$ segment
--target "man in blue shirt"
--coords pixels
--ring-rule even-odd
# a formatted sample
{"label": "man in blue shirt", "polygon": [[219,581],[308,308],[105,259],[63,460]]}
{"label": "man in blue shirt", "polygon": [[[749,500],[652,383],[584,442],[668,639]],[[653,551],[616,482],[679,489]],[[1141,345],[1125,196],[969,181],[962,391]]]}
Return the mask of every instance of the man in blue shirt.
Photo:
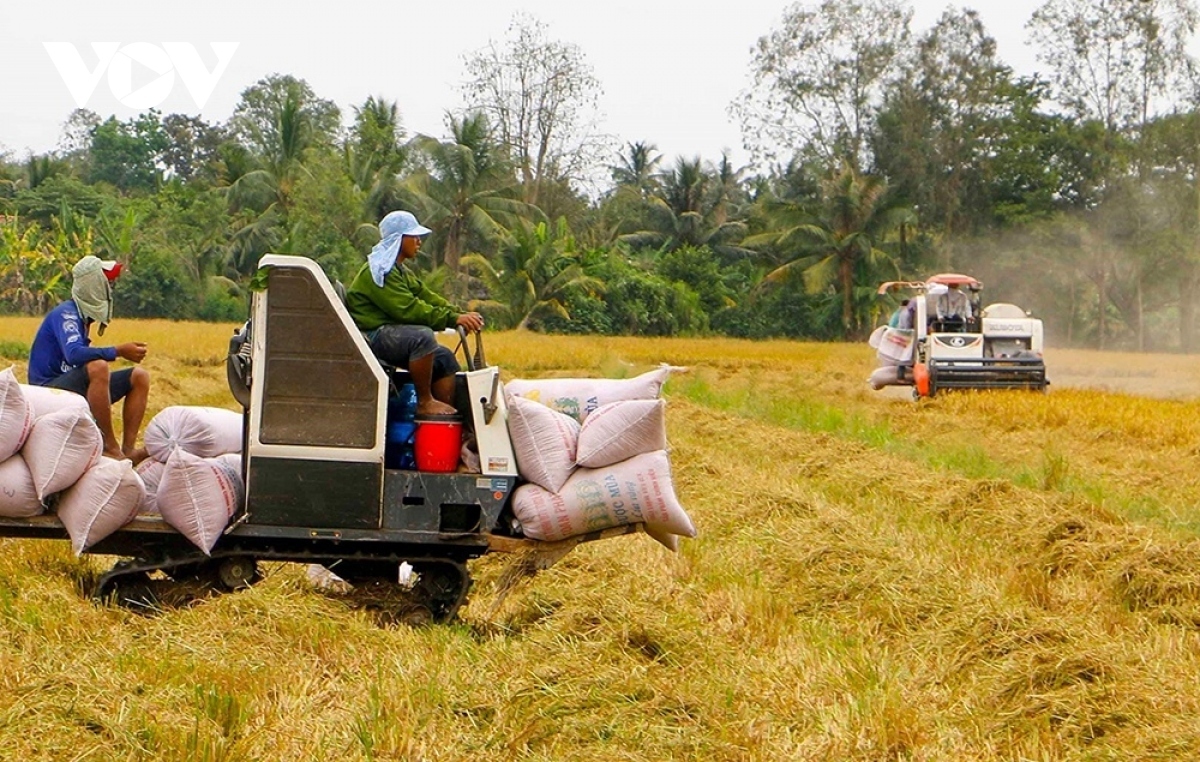
{"label": "man in blue shirt", "polygon": [[[99,323],[98,334],[103,334],[112,316],[112,282],[120,274],[121,264],[88,255],[80,260],[73,269],[72,298],[52,309],[43,320],[31,346],[28,372],[30,384],[70,390],[85,397],[104,440],[104,455],[117,459],[130,459],[137,463],[146,457],[145,449],[136,447],[136,440],[147,406],[150,381],[149,373],[143,368],[126,368],[111,372],[109,364],[120,358],[140,364],[147,352],[146,343],[131,342],[109,347],[92,347],[89,335],[91,324]],[[116,439],[112,419],[112,404],[121,399],[125,401],[122,410],[123,436],[120,442]]]}

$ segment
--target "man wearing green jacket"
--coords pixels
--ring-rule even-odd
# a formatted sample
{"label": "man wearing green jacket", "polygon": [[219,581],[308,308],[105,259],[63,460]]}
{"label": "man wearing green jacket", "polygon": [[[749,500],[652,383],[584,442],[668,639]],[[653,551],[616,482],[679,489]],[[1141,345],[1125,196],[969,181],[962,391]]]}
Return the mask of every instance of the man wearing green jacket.
{"label": "man wearing green jacket", "polygon": [[379,226],[382,239],[375,247],[347,290],[346,303],[349,313],[366,338],[374,354],[386,363],[408,370],[417,393],[417,416],[453,414],[454,376],[460,369],[453,352],[438,343],[433,332],[460,325],[469,332],[482,331],[484,318],[478,313],[460,311],[444,298],[427,287],[403,262],[416,257],[423,240],[431,231],[418,223],[414,215],[406,211],[393,211],[384,217]]}

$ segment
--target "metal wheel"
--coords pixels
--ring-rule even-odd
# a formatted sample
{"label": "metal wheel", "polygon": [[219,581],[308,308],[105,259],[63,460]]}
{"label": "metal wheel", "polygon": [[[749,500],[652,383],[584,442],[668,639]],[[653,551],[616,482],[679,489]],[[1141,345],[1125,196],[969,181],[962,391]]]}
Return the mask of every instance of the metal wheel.
{"label": "metal wheel", "polygon": [[445,622],[452,618],[465,602],[471,581],[465,567],[461,564],[448,561],[439,562],[413,562],[417,580],[412,592],[417,604],[429,608],[436,622]]}
{"label": "metal wheel", "polygon": [[139,612],[146,613],[159,607],[159,599],[155,592],[154,584],[147,573],[137,572],[112,577],[102,581],[94,594],[97,599]]}
{"label": "metal wheel", "polygon": [[433,624],[435,620],[433,612],[426,606],[418,605],[407,609],[399,615],[399,622],[409,627],[416,628],[424,627]]}
{"label": "metal wheel", "polygon": [[217,569],[217,575],[220,583],[230,591],[244,589],[250,587],[261,579],[256,562],[252,557],[235,556],[221,560]]}

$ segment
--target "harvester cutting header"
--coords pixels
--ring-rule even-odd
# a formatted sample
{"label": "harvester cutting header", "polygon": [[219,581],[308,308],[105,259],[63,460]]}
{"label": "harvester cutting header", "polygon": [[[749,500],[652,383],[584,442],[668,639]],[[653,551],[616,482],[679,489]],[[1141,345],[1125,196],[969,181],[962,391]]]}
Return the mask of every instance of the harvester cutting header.
{"label": "harvester cutting header", "polygon": [[1043,323],[1012,303],[995,303],[981,308],[982,283],[969,275],[944,273],[922,282],[891,281],[879,285],[879,296],[908,293],[887,324],[876,329],[868,342],[876,350],[881,366],[871,375],[870,382],[875,390],[892,385],[911,385],[915,397],[931,397],[943,389],[1027,389],[1044,391],[1048,385],[1043,355]]}

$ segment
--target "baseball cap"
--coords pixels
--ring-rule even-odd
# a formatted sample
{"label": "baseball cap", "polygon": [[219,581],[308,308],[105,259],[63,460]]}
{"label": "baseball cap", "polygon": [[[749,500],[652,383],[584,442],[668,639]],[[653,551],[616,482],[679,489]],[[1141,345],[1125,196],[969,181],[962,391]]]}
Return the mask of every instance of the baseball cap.
{"label": "baseball cap", "polygon": [[109,282],[115,281],[121,274],[123,266],[120,262],[113,260],[101,260],[101,266],[103,271]]}
{"label": "baseball cap", "polygon": [[418,237],[428,235],[433,231],[419,224],[415,216],[408,211],[398,210],[390,213],[383,218],[379,225],[381,235],[385,240],[398,235]]}

